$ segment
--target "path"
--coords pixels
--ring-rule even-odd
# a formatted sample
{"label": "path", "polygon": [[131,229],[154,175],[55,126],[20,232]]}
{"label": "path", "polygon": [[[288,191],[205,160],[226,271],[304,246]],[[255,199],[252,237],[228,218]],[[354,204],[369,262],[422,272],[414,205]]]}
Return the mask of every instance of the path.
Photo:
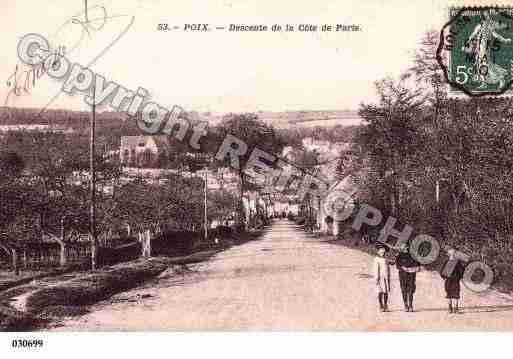
{"label": "path", "polygon": [[196,265],[192,272],[181,275],[165,272],[158,282],[115,296],[110,300],[92,307],[92,312],[82,317],[65,321],[58,330],[315,330],[513,330],[513,300],[495,292],[479,295],[463,290],[464,314],[452,315],[447,313],[442,281],[437,273],[425,271],[418,274],[415,313],[404,312],[395,269],[392,281],[395,286],[390,300],[391,313],[378,312],[375,290],[370,274],[372,257],[367,254],[313,238],[288,221],[276,221],[262,239],[237,246],[219,254],[208,262]]}

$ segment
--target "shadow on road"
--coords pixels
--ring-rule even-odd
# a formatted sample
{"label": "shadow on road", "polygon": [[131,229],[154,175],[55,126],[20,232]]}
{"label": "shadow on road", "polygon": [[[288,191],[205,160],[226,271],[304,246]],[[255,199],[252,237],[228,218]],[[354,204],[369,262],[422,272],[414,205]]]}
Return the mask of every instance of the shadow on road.
{"label": "shadow on road", "polygon": [[[462,308],[463,312],[462,314],[467,313],[483,313],[498,312],[513,311],[513,305],[493,305],[491,306],[466,306]],[[414,312],[431,312],[442,311],[444,312],[448,310],[447,306],[442,308],[416,308]]]}

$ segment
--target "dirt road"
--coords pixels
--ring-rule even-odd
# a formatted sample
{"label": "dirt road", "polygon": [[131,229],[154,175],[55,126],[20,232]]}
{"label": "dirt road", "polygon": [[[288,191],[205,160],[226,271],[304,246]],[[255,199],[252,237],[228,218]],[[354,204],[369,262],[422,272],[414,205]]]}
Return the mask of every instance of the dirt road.
{"label": "dirt road", "polygon": [[306,234],[288,221],[277,221],[260,240],[237,246],[219,254],[210,261],[192,267],[192,271],[178,275],[169,271],[162,274],[159,281],[117,296],[92,308],[92,312],[82,317],[68,320],[54,330],[294,330],[475,330],[513,330],[513,299],[494,292],[478,295],[463,289],[464,314],[447,314],[442,281],[437,273],[425,271],[418,274],[415,313],[404,312],[396,273],[393,269],[391,304],[391,312],[382,313],[378,310],[374,285],[370,276],[372,257],[364,253],[322,241]]}

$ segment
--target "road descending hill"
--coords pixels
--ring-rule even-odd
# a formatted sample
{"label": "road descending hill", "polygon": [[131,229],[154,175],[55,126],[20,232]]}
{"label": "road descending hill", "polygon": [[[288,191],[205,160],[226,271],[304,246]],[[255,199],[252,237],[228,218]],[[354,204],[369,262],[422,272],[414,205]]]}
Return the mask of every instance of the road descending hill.
{"label": "road descending hill", "polygon": [[233,247],[208,261],[191,267],[192,271],[186,271],[180,274],[169,271],[162,274],[159,281],[116,296],[91,308],[92,312],[84,316],[66,321],[55,330],[293,330],[388,330],[392,331],[437,330],[513,330],[513,299],[493,291],[479,295],[463,289],[464,314],[447,314],[442,281],[437,273],[424,271],[418,274],[416,301],[416,312],[410,313],[403,311],[397,273],[393,269],[391,305],[390,312],[382,313],[378,310],[375,288],[371,277],[372,257],[364,253],[322,241],[305,233],[288,221],[276,221],[260,240]]}

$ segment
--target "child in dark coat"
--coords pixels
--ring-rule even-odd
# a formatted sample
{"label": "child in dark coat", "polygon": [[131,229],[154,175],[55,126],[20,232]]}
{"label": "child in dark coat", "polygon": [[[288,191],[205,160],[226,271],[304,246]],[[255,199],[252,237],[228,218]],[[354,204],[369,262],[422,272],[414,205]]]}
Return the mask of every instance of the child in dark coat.
{"label": "child in dark coat", "polygon": [[460,293],[461,289],[460,282],[463,277],[465,269],[463,262],[456,258],[456,251],[452,248],[447,251],[449,258],[443,265],[440,273],[445,282],[444,285],[447,301],[448,299],[448,313],[459,313],[459,307]]}
{"label": "child in dark coat", "polygon": [[416,275],[421,269],[420,263],[419,263],[411,256],[408,243],[404,243],[401,247],[401,251],[396,258],[396,266],[398,270],[400,285],[404,304],[406,312],[413,312],[413,299],[416,288]]}

